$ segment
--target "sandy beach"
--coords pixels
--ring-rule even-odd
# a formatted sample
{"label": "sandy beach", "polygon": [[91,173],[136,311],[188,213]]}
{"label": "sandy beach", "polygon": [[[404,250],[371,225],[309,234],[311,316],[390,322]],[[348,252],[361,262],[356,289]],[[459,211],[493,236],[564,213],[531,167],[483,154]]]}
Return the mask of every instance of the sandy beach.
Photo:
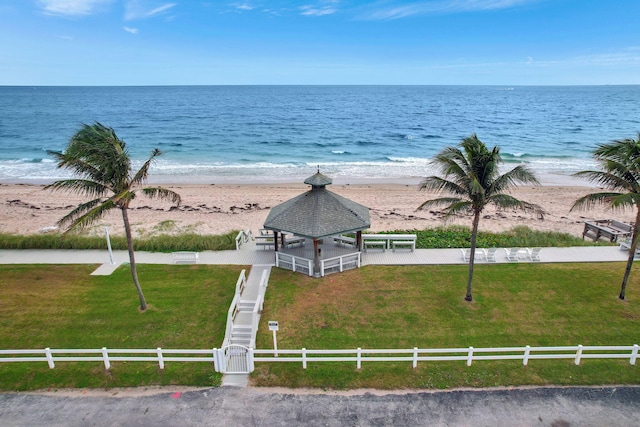
{"label": "sandy beach", "polygon": [[[130,218],[136,237],[161,233],[195,232],[202,234],[222,234],[233,230],[248,229],[255,231],[262,227],[270,208],[306,191],[308,187],[304,183],[286,184],[196,184],[163,184],[163,186],[179,193],[183,201],[180,207],[171,207],[168,203],[141,197],[133,202]],[[517,225],[526,225],[532,229],[565,232],[580,236],[583,229],[583,220],[614,218],[629,222],[634,219],[633,211],[616,212],[603,208],[586,211],[569,211],[575,199],[598,189],[584,186],[543,185],[536,187],[520,187],[511,194],[518,198],[541,206],[547,211],[543,221],[532,214],[518,211],[497,211],[492,207],[487,208],[480,224],[481,231],[505,231]],[[371,231],[425,229],[451,224],[470,225],[470,217],[456,217],[444,222],[442,213],[438,210],[416,211],[419,204],[437,195],[418,190],[417,184],[336,184],[329,186],[329,190],[369,207],[371,215]],[[74,194],[44,190],[43,185],[25,184],[0,184],[0,233],[35,234],[54,226],[56,222],[84,199]],[[102,234],[106,225],[111,234],[124,234],[120,212],[115,211],[90,229],[89,233]]]}

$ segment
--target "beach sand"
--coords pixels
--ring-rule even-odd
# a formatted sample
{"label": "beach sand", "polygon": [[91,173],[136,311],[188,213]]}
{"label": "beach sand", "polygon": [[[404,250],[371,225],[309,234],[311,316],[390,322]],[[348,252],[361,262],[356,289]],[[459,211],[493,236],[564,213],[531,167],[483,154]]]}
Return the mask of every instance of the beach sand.
{"label": "beach sand", "polygon": [[[163,233],[195,232],[201,234],[223,234],[234,230],[249,229],[255,232],[262,227],[270,208],[306,191],[309,187],[304,184],[246,184],[241,185],[223,184],[163,184],[163,186],[179,193],[183,201],[179,208],[171,207],[169,203],[140,197],[134,201],[129,215],[135,237]],[[583,186],[569,186],[545,185],[536,187],[520,187],[511,194],[522,200],[542,206],[547,212],[543,221],[532,214],[513,210],[497,211],[491,206],[486,209],[480,223],[480,231],[506,231],[517,225],[524,225],[536,230],[566,232],[581,237],[584,219],[617,219],[627,222],[634,221],[634,213],[630,210],[615,213],[605,208],[570,212],[570,208],[576,199],[599,189]],[[437,195],[417,190],[417,184],[335,184],[327,187],[331,191],[371,208],[371,231],[424,229],[453,224],[471,225],[471,218],[467,216],[453,218],[445,222],[440,210],[415,211],[421,203]],[[52,227],[75,206],[86,199],[73,194],[44,190],[43,185],[25,184],[0,184],[0,233],[35,234]],[[113,235],[124,235],[120,211],[116,210],[88,230],[89,233],[103,234],[105,225]]]}

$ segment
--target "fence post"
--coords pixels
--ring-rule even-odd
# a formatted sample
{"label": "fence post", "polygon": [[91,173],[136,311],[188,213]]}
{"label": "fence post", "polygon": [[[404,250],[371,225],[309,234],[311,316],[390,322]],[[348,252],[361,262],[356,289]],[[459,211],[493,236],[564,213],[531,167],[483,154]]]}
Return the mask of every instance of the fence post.
{"label": "fence post", "polygon": [[357,349],[357,369],[360,370],[361,368],[361,349],[359,346]]}
{"label": "fence post", "polygon": [[639,347],[638,344],[634,344],[630,360],[630,364],[632,365],[636,365],[635,364],[638,354]]}
{"label": "fence post", "polygon": [[417,347],[416,347],[414,347],[413,356],[413,367],[414,369],[417,368],[418,349]]}
{"label": "fence post", "polygon": [[250,347],[248,350],[247,355],[247,364],[248,370],[249,372],[253,372],[255,368],[254,367],[254,349]]}
{"label": "fence post", "polygon": [[162,351],[160,347],[157,348],[157,352],[159,367],[160,369],[164,369],[164,363]]}
{"label": "fence post", "polygon": [[528,344],[525,348],[525,351],[523,359],[523,364],[525,367],[528,363],[528,361],[530,353],[530,347]]}
{"label": "fence post", "polygon": [[108,355],[107,349],[108,348],[104,347],[102,349],[102,354],[104,362],[105,368],[107,370],[111,369],[110,368],[109,356]]}
{"label": "fence post", "polygon": [[218,356],[218,352],[217,348],[213,348],[212,353],[214,365],[214,371],[216,372],[220,372]]}
{"label": "fence post", "polygon": [[582,345],[578,345],[577,352],[576,351],[575,365],[579,365],[580,363],[581,358],[583,349],[583,347]]}
{"label": "fence post", "polygon": [[55,367],[55,366],[51,351],[49,347],[45,348],[45,353],[48,364],[50,369],[54,369]]}
{"label": "fence post", "polygon": [[303,369],[306,369],[307,367],[306,350],[306,348],[302,348],[302,357]]}
{"label": "fence post", "polygon": [[467,366],[471,366],[473,357],[473,348],[471,345],[469,348],[467,362]]}

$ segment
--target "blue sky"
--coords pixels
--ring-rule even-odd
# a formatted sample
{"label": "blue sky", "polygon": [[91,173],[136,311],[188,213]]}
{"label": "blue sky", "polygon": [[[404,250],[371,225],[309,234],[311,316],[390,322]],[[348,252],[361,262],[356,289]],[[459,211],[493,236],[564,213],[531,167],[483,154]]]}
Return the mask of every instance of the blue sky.
{"label": "blue sky", "polygon": [[640,0],[426,0],[402,1],[310,0],[306,1],[270,0],[211,1],[159,0],[0,0],[0,85],[135,85],[246,84],[486,84],[511,85],[620,84],[640,84],[640,36],[637,20],[640,15]]}

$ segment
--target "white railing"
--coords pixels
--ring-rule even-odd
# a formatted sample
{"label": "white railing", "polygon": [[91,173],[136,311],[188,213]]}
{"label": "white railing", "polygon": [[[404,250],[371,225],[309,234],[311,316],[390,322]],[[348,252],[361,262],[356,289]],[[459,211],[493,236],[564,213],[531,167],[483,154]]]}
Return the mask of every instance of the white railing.
{"label": "white railing", "polygon": [[313,276],[313,261],[305,258],[298,257],[278,251],[276,254],[276,266],[282,268],[296,272],[301,272],[310,276]]}
{"label": "white railing", "polygon": [[248,242],[248,241],[253,239],[253,235],[250,229],[245,231],[240,231],[236,237],[235,240],[236,250],[239,250],[242,245],[243,244]]}
{"label": "white railing", "polygon": [[360,268],[361,264],[361,256],[360,252],[344,255],[337,257],[329,258],[321,260],[321,276],[334,272],[342,272],[346,269]]}
{"label": "white railing", "polygon": [[252,335],[250,343],[250,348],[255,348],[255,344],[256,336],[258,329],[260,318],[263,308],[266,291],[268,284],[268,280],[267,276],[268,270],[264,270],[260,280],[258,296],[256,300],[252,314]]}
{"label": "white railing", "polygon": [[223,343],[223,347],[228,345],[232,332],[233,326],[233,322],[239,310],[238,305],[240,301],[241,295],[243,291],[246,284],[246,270],[243,269],[240,274],[236,284],[236,289],[234,297],[228,311],[227,322],[226,320],[225,337]]}
{"label": "white railing", "polygon": [[[277,350],[278,357],[275,350],[249,350],[247,363],[252,367],[255,362],[299,362],[306,369],[308,363],[327,362],[355,362],[359,370],[363,362],[411,362],[415,369],[418,362],[437,361],[465,361],[468,367],[473,361],[488,360],[522,360],[523,365],[527,365],[530,360],[573,359],[575,364],[579,365],[583,359],[629,359],[630,365],[635,365],[640,347],[636,344],[629,346],[599,346],[523,347],[428,349],[374,349],[314,350],[305,349],[295,350]],[[100,349],[60,349],[0,350],[0,363],[37,362],[47,362],[51,369],[55,368],[55,362],[103,362],[106,370],[111,368],[111,362],[156,362],[162,370],[167,362],[213,362],[217,373],[225,366],[221,360],[224,356],[224,349],[190,349],[108,349],[104,347]],[[260,355],[271,355],[271,357],[260,357]]]}
{"label": "white railing", "polygon": [[166,362],[213,362],[217,372],[221,350],[215,348],[211,349],[164,349],[160,348],[152,349],[108,349],[104,347],[100,349],[53,349],[49,348],[26,350],[0,350],[0,363],[7,362],[13,363],[18,362],[47,362],[50,369],[54,369],[56,362],[103,362],[105,369],[110,369],[112,362],[157,362],[160,369],[164,369]]}
{"label": "white railing", "polygon": [[[277,356],[275,350],[253,350],[254,362],[300,362],[305,370],[308,362],[356,362],[357,370],[361,368],[362,362],[412,362],[413,368],[417,367],[417,362],[436,361],[466,361],[467,366],[471,365],[473,361],[488,360],[522,360],[523,365],[527,365],[529,360],[538,359],[574,359],[574,364],[579,365],[582,359],[629,359],[630,365],[635,365],[640,347],[636,344],[631,346],[585,346],[581,345],[557,347],[529,347],[476,348],[426,349],[374,349],[316,350],[303,349],[297,350],[277,350]],[[260,357],[260,355],[271,355],[271,357]]]}

